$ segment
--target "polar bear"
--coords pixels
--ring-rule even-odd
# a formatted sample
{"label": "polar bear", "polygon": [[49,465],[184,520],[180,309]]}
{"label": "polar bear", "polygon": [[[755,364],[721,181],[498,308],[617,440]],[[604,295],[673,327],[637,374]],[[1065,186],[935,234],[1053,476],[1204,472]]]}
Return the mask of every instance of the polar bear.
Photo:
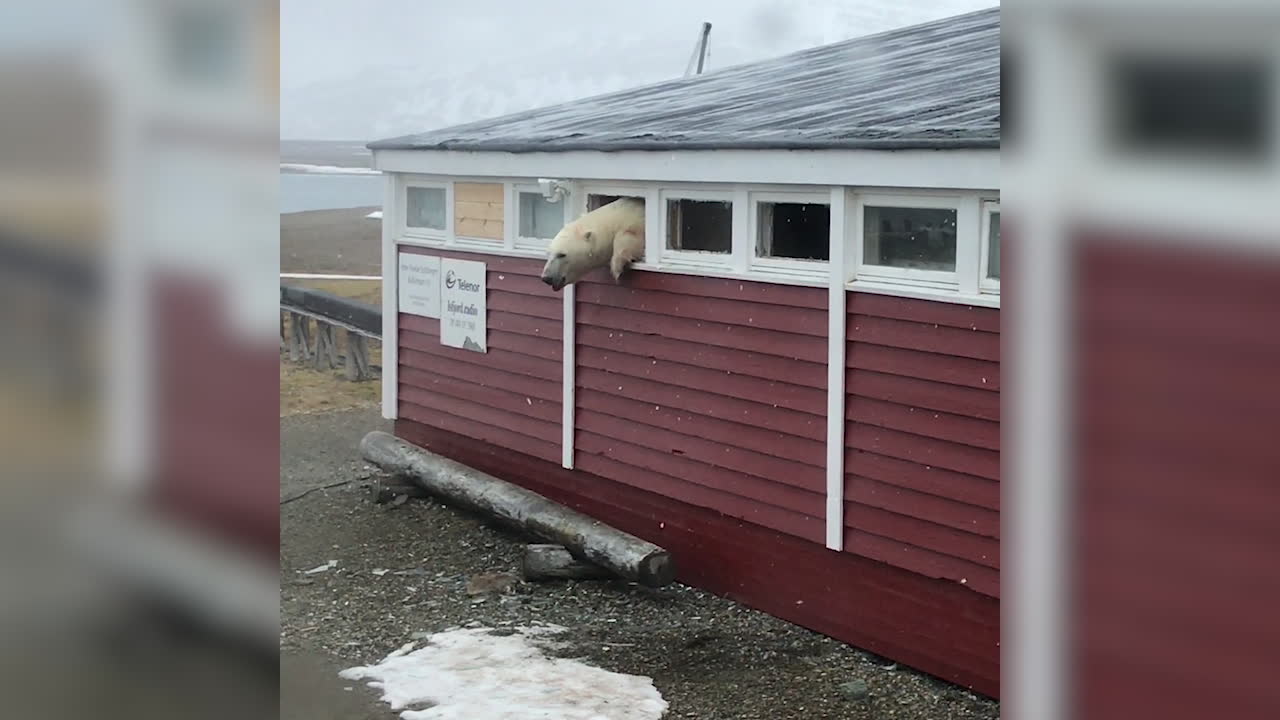
{"label": "polar bear", "polygon": [[645,216],[643,201],[631,198],[621,198],[596,209],[567,224],[549,244],[548,257],[540,278],[555,291],[576,282],[592,270],[608,265],[616,283],[630,263],[643,257],[644,250]]}

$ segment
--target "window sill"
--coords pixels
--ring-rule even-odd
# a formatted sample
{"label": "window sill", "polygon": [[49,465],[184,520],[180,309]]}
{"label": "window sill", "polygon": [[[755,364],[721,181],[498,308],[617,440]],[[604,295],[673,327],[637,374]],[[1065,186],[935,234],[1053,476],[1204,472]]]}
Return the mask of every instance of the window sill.
{"label": "window sill", "polygon": [[996,294],[969,294],[927,287],[888,283],[883,283],[865,280],[859,280],[845,284],[848,291],[910,298],[974,306],[1000,308],[1000,296]]}
{"label": "window sill", "polygon": [[634,271],[674,274],[762,283],[808,287],[828,287],[829,281],[826,276],[803,276],[787,275],[758,271],[739,272],[723,267],[712,267],[672,264],[655,265],[644,263],[635,263],[630,267]]}

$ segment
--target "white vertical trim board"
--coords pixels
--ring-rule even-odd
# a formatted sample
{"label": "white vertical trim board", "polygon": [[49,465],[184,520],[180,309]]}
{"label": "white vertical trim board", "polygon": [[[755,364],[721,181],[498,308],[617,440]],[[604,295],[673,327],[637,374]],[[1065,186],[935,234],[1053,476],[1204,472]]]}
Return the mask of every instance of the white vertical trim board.
{"label": "white vertical trim board", "polygon": [[563,288],[562,369],[562,468],[574,470],[576,407],[575,389],[576,383],[576,367],[575,348],[576,344],[575,285],[571,284]]}
{"label": "white vertical trim board", "polygon": [[397,189],[398,181],[395,173],[387,173],[385,183],[382,234],[382,368],[381,376],[382,390],[382,416],[387,419],[397,418],[398,362],[398,249],[395,241],[402,210],[398,201]]}
{"label": "white vertical trim board", "polygon": [[836,551],[843,551],[844,511],[845,396],[846,298],[846,192],[844,188],[832,188],[831,193],[828,321],[827,438],[826,477],[827,481],[826,514],[826,547]]}
{"label": "white vertical trim board", "polygon": [[[562,365],[562,468],[574,470],[576,411],[576,286],[572,284],[563,288]],[[567,203],[568,218],[576,219],[585,212],[587,203],[587,193],[582,186],[577,186],[561,201]]]}

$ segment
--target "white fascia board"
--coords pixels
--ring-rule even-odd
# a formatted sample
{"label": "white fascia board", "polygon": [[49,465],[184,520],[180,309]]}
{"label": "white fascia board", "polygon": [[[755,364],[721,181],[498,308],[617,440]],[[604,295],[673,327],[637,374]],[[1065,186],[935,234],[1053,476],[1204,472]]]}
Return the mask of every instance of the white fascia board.
{"label": "white fascia board", "polygon": [[878,187],[993,190],[1000,188],[1000,153],[997,149],[949,150],[783,150],[647,151],[600,152],[584,151],[515,153],[503,152],[417,150],[378,150],[373,152],[373,166],[381,171],[445,176],[490,177],[543,177],[582,180],[637,181],[681,183],[789,184]]}

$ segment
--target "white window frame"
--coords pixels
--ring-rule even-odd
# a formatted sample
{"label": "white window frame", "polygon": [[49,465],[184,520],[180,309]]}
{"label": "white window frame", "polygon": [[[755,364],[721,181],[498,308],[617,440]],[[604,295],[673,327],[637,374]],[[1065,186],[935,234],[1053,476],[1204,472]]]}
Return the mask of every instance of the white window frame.
{"label": "white window frame", "polygon": [[829,261],[766,257],[758,255],[762,228],[759,220],[761,203],[820,204],[832,208],[831,191],[761,191],[749,190],[749,198],[746,245],[747,269],[752,274],[759,275],[766,280],[773,276],[782,276],[798,278],[809,278],[821,282],[829,277]]}
{"label": "white window frame", "polygon": [[[522,223],[520,214],[521,210],[520,196],[523,192],[543,196],[541,188],[536,184],[514,182],[508,184],[509,190],[508,202],[511,209],[506,213],[511,227],[506,234],[511,240],[511,245],[514,250],[521,251],[528,251],[545,252],[553,238],[544,238],[524,237],[520,233]],[[566,193],[555,203],[561,207],[562,227],[569,222],[569,198]]]}
{"label": "white window frame", "polygon": [[[397,205],[395,222],[401,236],[417,241],[426,241],[427,244],[442,245],[448,244],[453,235],[454,221],[453,182],[446,180],[426,180],[410,176],[402,178],[396,193]],[[408,206],[407,197],[410,188],[440,189],[445,191],[445,227],[441,229],[426,228],[409,226],[407,222]]]}
{"label": "white window frame", "polygon": [[999,295],[1000,291],[1000,280],[988,277],[990,258],[990,234],[992,215],[1000,213],[1000,204],[998,200],[983,201],[981,215],[982,221],[980,235],[980,263],[979,290],[983,293]]}
{"label": "white window frame", "polygon": [[[903,193],[855,192],[853,224],[848,230],[853,252],[852,260],[854,283],[865,282],[889,285],[900,285],[949,292],[977,294],[978,236],[980,231],[977,196]],[[891,267],[866,263],[865,210],[867,206],[951,210],[956,211],[956,267],[954,271],[941,271]]]}
{"label": "white window frame", "polygon": [[[745,271],[744,243],[747,206],[745,191],[736,191],[726,188],[702,188],[696,189],[668,186],[661,187],[658,193],[658,211],[659,265],[664,266],[718,270],[734,270]],[[731,247],[727,253],[679,250],[669,248],[669,230],[668,203],[673,200],[715,201],[731,203]]]}

